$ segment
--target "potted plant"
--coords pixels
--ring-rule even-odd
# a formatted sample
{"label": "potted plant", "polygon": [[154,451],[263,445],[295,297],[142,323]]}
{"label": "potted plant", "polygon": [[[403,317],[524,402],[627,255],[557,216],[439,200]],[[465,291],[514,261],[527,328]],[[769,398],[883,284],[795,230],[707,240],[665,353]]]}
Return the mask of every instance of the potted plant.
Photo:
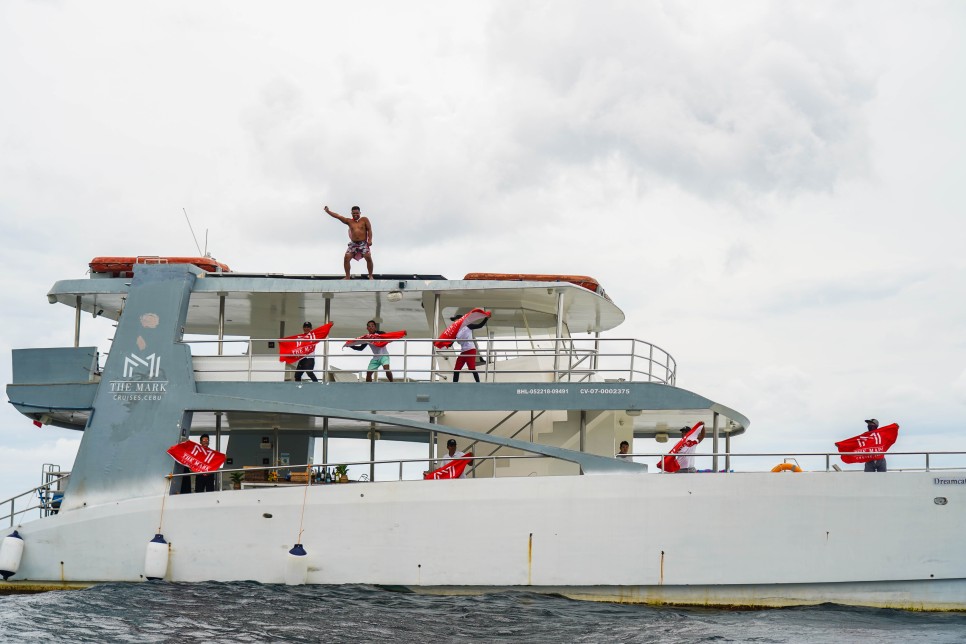
{"label": "potted plant", "polygon": [[229,475],[232,482],[232,488],[236,490],[241,489],[241,483],[244,478],[244,472],[233,472]]}
{"label": "potted plant", "polygon": [[349,483],[348,472],[348,466],[344,464],[340,464],[335,467],[336,479],[341,483]]}

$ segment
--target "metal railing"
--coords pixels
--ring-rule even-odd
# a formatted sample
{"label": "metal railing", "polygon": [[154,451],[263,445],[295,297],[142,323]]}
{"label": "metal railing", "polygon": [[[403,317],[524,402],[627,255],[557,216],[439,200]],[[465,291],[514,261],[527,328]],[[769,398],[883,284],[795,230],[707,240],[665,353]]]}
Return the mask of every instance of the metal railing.
{"label": "metal railing", "polygon": [[[246,466],[241,468],[223,469],[211,473],[222,476],[224,490],[230,489],[231,483],[224,483],[226,476],[230,481],[232,473],[246,474],[260,472],[266,473],[266,480],[247,480],[243,478],[238,482],[243,485],[317,485],[326,469],[333,469],[341,465],[351,468],[355,466],[364,466],[367,472],[370,467],[391,465],[397,472],[395,478],[380,478],[378,482],[412,480],[423,480],[422,473],[436,469],[436,464],[446,460],[458,460],[441,455],[434,458],[427,457],[407,459],[336,461],[330,463],[264,466]],[[487,478],[497,478],[495,461],[535,460],[557,460],[552,457],[540,454],[498,455],[465,457],[470,462],[466,469],[466,473],[475,477],[475,469],[484,462],[494,462],[492,474]],[[288,477],[293,473],[306,473],[310,473],[309,480],[304,482],[292,482]],[[166,475],[167,479],[179,479],[195,475],[200,473],[189,472]],[[425,464],[426,468],[410,469],[410,478],[406,478],[405,464]],[[363,473],[357,482],[368,481],[368,475]],[[267,480],[269,473],[275,473],[275,480]]]}
{"label": "metal railing", "polygon": [[[718,473],[736,473],[735,466],[742,466],[738,473],[771,471],[774,466],[788,462],[799,466],[803,471],[820,472],[835,472],[864,471],[864,463],[858,463],[838,465],[838,459],[843,456],[880,456],[886,458],[889,465],[889,471],[929,471],[966,470],[966,451],[918,451],[900,452],[891,451],[887,452],[860,452],[850,453],[828,452],[727,452],[690,454],[699,472],[714,472],[711,468],[715,457],[723,467]],[[641,459],[636,461],[654,465],[668,453],[636,453],[623,455],[622,458]],[[775,460],[769,465],[766,461]]]}
{"label": "metal railing", "polygon": [[[18,517],[22,517],[28,512],[38,509],[40,518],[59,512],[59,505],[55,505],[54,492],[61,492],[64,484],[71,475],[68,473],[6,500],[0,503],[0,508],[7,508],[7,513],[0,516],[0,524],[9,521],[9,526],[13,527]],[[22,506],[19,510],[17,506],[19,501]]]}
{"label": "metal railing", "polygon": [[[631,338],[585,339],[547,337],[538,339],[478,338],[477,372],[483,382],[583,382],[595,377],[604,380],[675,384],[677,363],[669,353],[657,345]],[[220,341],[229,354],[215,355],[213,351],[219,344],[219,340],[184,340],[192,349],[195,375],[198,380],[267,381],[291,380],[295,372],[294,364],[287,365],[279,360],[279,338],[261,339],[227,339]],[[461,354],[458,345],[444,349],[434,348],[435,339],[395,339],[389,346],[393,378],[408,381],[445,381],[451,379],[456,358]],[[330,338],[318,342],[314,353],[315,365],[313,372],[323,381],[349,382],[363,380],[372,356],[371,351],[344,351],[347,338]],[[378,369],[379,377],[385,377],[385,370]]]}
{"label": "metal railing", "polygon": [[[370,467],[380,466],[383,473],[391,466],[395,477],[379,478],[379,482],[411,480],[422,480],[423,472],[431,470],[447,457],[439,455],[434,458],[425,457],[408,459],[334,461],[329,463],[248,467],[219,470],[211,473],[220,476],[224,490],[231,489],[231,484],[224,481],[234,473],[273,472],[281,474],[281,479],[273,482],[246,482],[250,486],[254,483],[268,485],[312,485],[325,469],[345,465],[349,468],[362,465],[367,471]],[[792,461],[805,472],[836,473],[861,472],[862,469],[843,469],[834,467],[833,460],[844,455],[837,452],[721,452],[692,454],[695,464],[710,464],[713,458],[725,459],[726,467],[720,473],[734,474],[735,460],[745,465],[756,461],[781,459],[780,464]],[[966,472],[966,451],[912,451],[908,452],[869,453],[850,453],[857,455],[879,454],[889,459],[891,472]],[[59,491],[70,475],[65,475],[1,502],[0,508],[7,507],[6,514],[0,515],[0,524],[7,523],[11,528],[28,512],[38,510],[41,517],[57,513],[59,509],[50,505],[50,492],[56,487]],[[497,461],[556,460],[541,454],[507,455],[491,455],[472,456],[466,470],[467,476],[475,477],[480,465],[488,462],[493,464],[488,478],[497,478]],[[666,453],[636,453],[624,455],[619,458],[646,459],[649,467],[665,457]],[[284,473],[309,472],[308,480],[299,484],[286,481]],[[773,471],[767,463],[762,469],[744,469],[737,474]],[[180,479],[198,473],[168,474],[167,479]],[[426,469],[410,468],[407,477],[406,464],[425,464]],[[504,476],[529,476],[533,474],[512,473]],[[361,474],[360,480],[368,480],[367,474]],[[697,472],[712,472],[709,468]],[[860,463],[849,467],[861,467]],[[660,472],[655,467],[651,472]],[[18,501],[23,505],[18,510]],[[951,465],[953,458],[957,464]],[[808,464],[818,463],[817,467]],[[179,487],[173,484],[172,490]]]}

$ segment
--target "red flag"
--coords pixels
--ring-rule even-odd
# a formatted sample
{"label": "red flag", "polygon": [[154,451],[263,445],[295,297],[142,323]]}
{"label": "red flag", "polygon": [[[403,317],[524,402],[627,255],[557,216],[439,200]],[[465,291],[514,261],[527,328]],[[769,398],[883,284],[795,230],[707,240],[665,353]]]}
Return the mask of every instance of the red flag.
{"label": "red flag", "polygon": [[394,340],[404,338],[408,333],[404,330],[389,332],[379,332],[371,334],[366,334],[355,339],[346,341],[342,348],[350,347],[356,350],[363,350],[366,346],[370,344],[377,347],[384,347]]}
{"label": "red flag", "polygon": [[703,421],[698,421],[685,436],[681,438],[677,444],[671,449],[669,453],[658,462],[657,467],[663,470],[667,473],[673,473],[680,470],[680,464],[676,456],[684,447],[698,444],[697,438],[704,425]]}
{"label": "red flag", "polygon": [[423,474],[424,480],[439,479],[453,479],[461,477],[465,469],[472,459],[473,453],[469,452],[462,457],[453,460],[449,463],[435,470]]}
{"label": "red flag", "polygon": [[319,341],[325,339],[329,333],[334,323],[330,322],[306,333],[286,337],[279,342],[280,361],[292,364],[296,363],[302,358],[314,352],[316,346]]}
{"label": "red flag", "polygon": [[[899,428],[898,424],[893,423],[835,443],[840,453],[855,452],[885,452],[896,442]],[[862,463],[883,458],[883,455],[871,455],[841,454],[841,460],[845,463]]]}
{"label": "red flag", "polygon": [[471,326],[471,328],[479,328],[481,322],[489,319],[492,313],[479,308],[474,308],[447,327],[440,336],[439,340],[435,341],[434,344],[437,348],[447,348],[451,346],[458,332],[465,326]]}
{"label": "red flag", "polygon": [[218,470],[225,463],[226,455],[203,446],[190,440],[186,440],[171,447],[167,451],[174,459],[194,472],[210,472]]}

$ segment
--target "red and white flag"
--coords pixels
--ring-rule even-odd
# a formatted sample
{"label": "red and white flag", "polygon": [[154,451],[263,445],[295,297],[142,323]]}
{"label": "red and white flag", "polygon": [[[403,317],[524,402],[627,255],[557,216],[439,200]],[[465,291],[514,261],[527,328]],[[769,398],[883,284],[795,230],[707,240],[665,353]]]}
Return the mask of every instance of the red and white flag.
{"label": "red and white flag", "polygon": [[220,469],[226,461],[226,455],[222,453],[205,447],[190,440],[186,440],[171,447],[167,451],[176,461],[187,467],[193,472],[211,472]]}
{"label": "red and white flag", "polygon": [[457,334],[464,326],[468,326],[473,329],[480,328],[490,317],[492,313],[479,308],[475,308],[470,311],[455,321],[444,330],[440,337],[434,344],[438,348],[447,348],[452,346]]}
{"label": "red and white flag", "polygon": [[663,470],[667,473],[673,473],[679,471],[681,466],[676,456],[683,448],[699,444],[698,437],[704,425],[703,421],[699,421],[692,428],[670,451],[669,453],[658,462],[657,467]]}
{"label": "red and white flag", "polygon": [[404,330],[399,331],[381,332],[367,334],[345,342],[342,349],[349,347],[360,352],[368,345],[379,347],[386,347],[391,341],[405,337],[408,333]]}
{"label": "red and white flag", "polygon": [[845,463],[862,463],[882,459],[882,455],[872,454],[868,455],[862,454],[847,454],[851,452],[886,452],[896,441],[899,428],[898,424],[893,423],[835,443],[841,455],[841,460]]}
{"label": "red and white flag", "polygon": [[424,480],[439,479],[453,479],[461,477],[465,469],[472,459],[473,453],[468,451],[464,456],[453,460],[449,463],[435,470],[423,473]]}
{"label": "red and white flag", "polygon": [[318,342],[327,337],[334,323],[330,322],[306,333],[286,337],[279,342],[280,361],[292,364],[296,363],[302,358],[313,353]]}

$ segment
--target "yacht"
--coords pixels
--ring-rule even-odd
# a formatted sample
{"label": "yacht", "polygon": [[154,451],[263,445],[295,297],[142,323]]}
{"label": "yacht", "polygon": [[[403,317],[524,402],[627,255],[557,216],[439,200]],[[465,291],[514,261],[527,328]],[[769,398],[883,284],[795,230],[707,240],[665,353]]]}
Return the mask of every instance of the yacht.
{"label": "yacht", "polygon": [[[79,450],[69,473],[47,465],[41,485],[0,504],[0,569],[9,584],[45,587],[148,580],[377,585],[426,593],[474,593],[514,589],[599,601],[742,607],[827,603],[923,610],[966,610],[966,555],[960,543],[966,519],[966,471],[928,453],[909,456],[911,465],[874,476],[839,468],[838,454],[739,454],[732,444],[751,424],[739,411],[678,385],[676,359],[658,344],[615,334],[625,315],[591,276],[474,273],[453,281],[438,275],[395,274],[347,280],[334,276],[236,272],[209,258],[95,258],[86,277],[55,282],[48,302],[73,308],[74,342],[63,347],[15,349],[8,401],[32,422],[81,431]],[[205,434],[225,461],[211,492],[191,493],[193,473],[170,457],[169,448]],[[475,309],[485,312],[472,331],[479,358],[477,376],[453,380],[461,346],[437,342],[451,324]],[[697,450],[696,473],[664,474],[657,465],[687,429],[703,423],[706,437]],[[329,332],[313,346],[315,382],[283,359],[282,344],[298,335],[306,322]],[[366,382],[372,351],[356,340],[372,321],[391,336],[388,367]],[[108,351],[78,344],[83,314],[112,319],[117,327]],[[451,438],[468,457],[461,478],[435,478]],[[369,457],[348,462],[336,449],[348,439],[369,447]],[[630,455],[618,455],[621,441],[630,443]]]}

